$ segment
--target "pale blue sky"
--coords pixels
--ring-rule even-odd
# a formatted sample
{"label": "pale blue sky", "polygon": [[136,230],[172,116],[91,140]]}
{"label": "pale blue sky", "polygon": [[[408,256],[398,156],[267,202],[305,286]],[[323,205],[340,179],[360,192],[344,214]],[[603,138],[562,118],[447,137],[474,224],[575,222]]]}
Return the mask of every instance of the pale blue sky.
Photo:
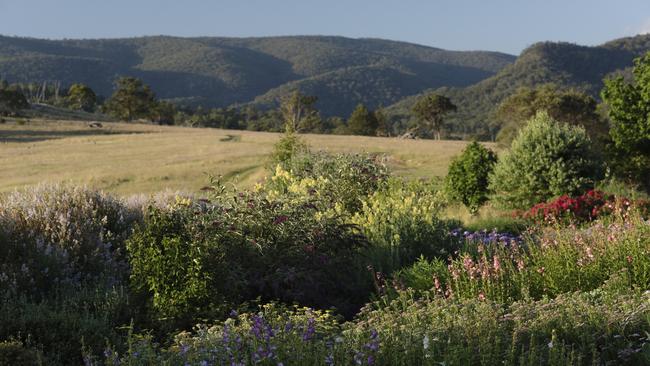
{"label": "pale blue sky", "polygon": [[406,41],[455,50],[492,50],[517,54],[532,43],[543,40],[566,41],[588,45],[599,44],[612,39],[644,32],[650,32],[650,0],[403,0],[397,1],[377,0],[183,0],[0,0],[0,34],[46,38],[107,38],[149,35],[204,36],[254,36],[315,34],[354,37],[374,37]]}

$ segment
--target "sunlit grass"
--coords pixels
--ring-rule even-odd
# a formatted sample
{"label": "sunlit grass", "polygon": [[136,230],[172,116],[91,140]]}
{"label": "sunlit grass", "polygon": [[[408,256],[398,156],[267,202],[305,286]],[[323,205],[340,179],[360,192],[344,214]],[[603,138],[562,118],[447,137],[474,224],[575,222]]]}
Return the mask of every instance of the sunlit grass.
{"label": "sunlit grass", "polygon": [[[85,122],[33,121],[22,124],[11,121],[0,125],[0,193],[43,182],[68,182],[83,184],[120,194],[151,193],[167,189],[189,191],[196,191],[208,183],[209,175],[220,176],[242,188],[250,187],[266,175],[267,156],[280,135],[273,133],[160,126],[141,124],[103,123],[103,128],[89,128]],[[365,152],[386,154],[388,164],[397,175],[413,178],[428,178],[445,176],[451,158],[459,153],[467,143],[462,141],[406,140],[372,137],[320,135],[304,135],[312,150],[324,150],[334,152]]]}

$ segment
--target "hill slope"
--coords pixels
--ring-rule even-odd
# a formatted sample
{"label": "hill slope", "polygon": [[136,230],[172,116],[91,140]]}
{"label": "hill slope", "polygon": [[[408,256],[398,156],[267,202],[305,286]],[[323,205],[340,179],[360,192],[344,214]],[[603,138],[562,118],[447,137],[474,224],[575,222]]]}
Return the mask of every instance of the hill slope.
{"label": "hill slope", "polygon": [[[458,112],[450,118],[456,132],[489,136],[494,130],[490,131],[495,122],[491,114],[495,107],[506,97],[521,87],[533,87],[548,83],[553,83],[566,88],[577,88],[597,98],[603,84],[603,79],[609,74],[622,71],[632,66],[633,59],[650,50],[650,34],[616,40],[594,47],[589,47],[566,43],[540,42],[524,50],[516,62],[506,67],[495,75],[469,87],[459,88],[442,87],[434,91],[449,96],[458,107]],[[388,113],[395,118],[405,118],[419,95],[415,95],[404,99],[388,108]]]}
{"label": "hill slope", "polygon": [[111,95],[113,80],[120,75],[130,75],[142,78],[160,97],[191,105],[214,107],[255,101],[261,105],[271,105],[278,95],[294,87],[300,87],[320,97],[320,107],[326,115],[347,115],[357,103],[363,102],[372,107],[390,104],[404,97],[426,89],[444,86],[467,86],[491,76],[514,61],[515,57],[501,53],[473,51],[465,52],[449,51],[407,43],[375,39],[353,39],[341,37],[311,36],[248,38],[216,38],[212,37],[186,38],[160,36],[122,39],[74,40],[46,40],[0,36],[0,76],[13,82],[61,81],[64,86],[76,82],[86,83],[102,95]]}

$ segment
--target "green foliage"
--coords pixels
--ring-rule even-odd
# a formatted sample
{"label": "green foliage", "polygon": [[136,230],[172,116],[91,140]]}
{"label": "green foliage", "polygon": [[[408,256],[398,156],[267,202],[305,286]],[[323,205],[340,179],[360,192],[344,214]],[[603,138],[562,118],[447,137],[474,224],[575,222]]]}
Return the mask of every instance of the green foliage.
{"label": "green foliage", "polygon": [[[17,339],[22,341],[26,348],[23,353],[38,353],[43,365],[67,365],[74,366],[82,364],[82,347],[86,352],[98,355],[102,353],[107,343],[122,345],[124,332],[118,328],[128,326],[132,320],[140,320],[139,304],[132,298],[124,288],[110,288],[92,285],[79,289],[58,290],[46,299],[36,301],[24,296],[4,297],[0,303],[0,339]],[[4,363],[0,361],[4,365],[24,365],[20,363]]]}
{"label": "green foliage", "polygon": [[584,127],[593,142],[601,141],[608,134],[608,125],[602,121],[596,112],[596,102],[594,98],[578,90],[560,90],[555,84],[547,84],[534,89],[523,87],[519,89],[500,103],[495,113],[502,126],[496,139],[502,144],[509,145],[516,136],[517,132],[529,120],[541,111],[545,111],[555,120],[573,125]]}
{"label": "green foliage", "polygon": [[309,186],[315,178],[318,183],[319,196],[327,197],[336,208],[338,213],[347,215],[356,213],[361,209],[363,200],[383,186],[391,174],[385,164],[382,156],[363,154],[330,154],[322,153],[309,153],[297,155],[286,167],[276,171],[275,175],[271,181],[271,187],[280,192],[287,192],[291,190],[290,186],[296,184]]}
{"label": "green foliage", "polygon": [[[484,139],[494,140],[500,128],[500,124],[494,113],[496,108],[502,101],[522,87],[533,88],[550,83],[566,88],[576,88],[593,97],[597,97],[603,85],[603,76],[624,70],[632,66],[634,58],[642,55],[650,50],[649,35],[641,35],[612,41],[599,46],[589,47],[567,43],[543,42],[537,43],[524,50],[514,63],[503,68],[495,75],[467,87],[443,87],[434,91],[447,96],[459,107],[459,111],[448,117],[448,130],[456,136],[474,136]],[[387,112],[393,118],[408,120],[412,107],[423,94],[414,94],[387,108]]]}
{"label": "green foliage", "polygon": [[373,112],[368,110],[363,104],[359,104],[355,109],[350,116],[348,120],[348,130],[351,134],[358,135],[376,136],[377,130],[379,126],[378,120]]}
{"label": "green foliage", "polygon": [[262,191],[241,193],[233,197],[213,197],[213,203],[181,201],[173,207],[163,210],[154,209],[149,212],[145,223],[128,242],[133,286],[152,295],[152,307],[158,314],[184,319],[205,316],[220,316],[241,302],[259,297],[265,300],[276,299],[326,308],[334,305],[347,315],[364,300],[364,293],[358,293],[358,269],[354,262],[364,242],[354,227],[342,221],[338,216],[320,214],[331,202],[318,200],[317,196],[278,196]]}
{"label": "green foliage", "polygon": [[115,90],[112,96],[106,102],[104,106],[105,111],[115,117],[123,120],[130,121],[140,118],[151,118],[156,106],[155,96],[152,90],[139,79],[132,77],[121,77],[115,81]]}
{"label": "green foliage", "polygon": [[445,180],[445,187],[451,198],[464,204],[472,214],[476,214],[478,210],[488,199],[488,178],[494,167],[497,161],[496,154],[490,150],[484,147],[477,142],[471,142],[463,151],[463,152],[450,163],[449,170]]}
{"label": "green foliage", "polygon": [[541,229],[533,235],[525,236],[523,244],[498,242],[478,243],[470,241],[459,257],[451,260],[446,266],[439,262],[422,260],[394,275],[404,286],[423,291],[430,289],[439,295],[466,299],[483,298],[506,304],[521,300],[551,298],[575,291],[589,291],[599,288],[611,279],[609,287],[623,293],[635,292],[640,293],[646,290],[650,284],[650,242],[647,238],[650,233],[650,228],[637,212],[627,217],[617,217],[606,223],[598,222],[579,230],[574,227],[561,227]]}
{"label": "green foliage", "polygon": [[431,133],[435,133],[437,139],[440,140],[442,130],[444,126],[444,116],[451,112],[455,112],[457,109],[456,105],[452,103],[450,99],[444,96],[437,94],[430,94],[420,98],[415,104],[412,109],[413,113],[419,121],[419,128]]}
{"label": "green foliage", "polygon": [[358,320],[340,325],[329,314],[306,309],[288,309],[275,305],[265,305],[259,312],[240,314],[211,327],[200,326],[194,333],[179,333],[170,347],[160,347],[147,336],[131,336],[129,352],[120,355],[109,349],[105,362],[111,364],[223,364],[228,362],[297,365],[442,365],[522,365],[583,366],[597,364],[640,365],[647,363],[649,352],[647,335],[648,321],[648,295],[599,292],[569,294],[550,300],[519,302],[509,307],[488,301],[473,300],[448,300],[432,297],[414,300],[411,292],[404,292],[387,306],[377,310],[366,310]]}
{"label": "green foliage", "polygon": [[594,151],[590,140],[583,128],[557,122],[544,111],[533,117],[515,139],[509,152],[498,161],[491,176],[489,188],[494,192],[493,200],[505,208],[527,209],[537,203],[546,201],[550,198],[564,194],[577,195],[593,187],[602,174],[602,168]]}
{"label": "green foliage", "polygon": [[0,365],[14,365],[35,366],[40,364],[37,353],[24,347],[23,343],[18,341],[2,341],[0,344]]}
{"label": "green foliage", "polygon": [[292,160],[303,154],[308,153],[309,148],[305,141],[296,133],[285,133],[274,146],[271,155],[271,166],[275,167],[275,166],[279,165],[285,168],[290,167]]}
{"label": "green foliage", "polygon": [[320,123],[318,112],[315,107],[318,97],[305,95],[296,89],[294,92],[281,98],[280,103],[280,111],[284,120],[285,132],[289,135],[306,130],[310,130],[316,128],[313,126]]}
{"label": "green foliage", "polygon": [[613,162],[612,167],[614,171],[626,178],[642,185],[650,193],[650,52],[635,60],[635,65],[633,71],[634,83],[627,83],[622,76],[612,79],[605,80],[605,87],[602,91],[602,98],[608,106],[608,113],[612,123],[610,133],[613,143]]}
{"label": "green foliage", "polygon": [[88,112],[93,112],[96,106],[97,102],[97,97],[93,90],[89,86],[82,84],[77,83],[70,86],[68,92],[67,101],[69,108],[77,110],[82,110]]}
{"label": "green foliage", "polygon": [[359,226],[370,243],[370,255],[377,270],[385,273],[389,273],[411,263],[421,255],[431,258],[436,257],[444,258],[451,254],[457,247],[457,241],[450,237],[447,225],[439,217],[445,202],[441,194],[435,191],[429,184],[416,182],[406,183],[394,179],[385,187],[379,190],[366,199],[360,212],[353,218],[352,222]]}

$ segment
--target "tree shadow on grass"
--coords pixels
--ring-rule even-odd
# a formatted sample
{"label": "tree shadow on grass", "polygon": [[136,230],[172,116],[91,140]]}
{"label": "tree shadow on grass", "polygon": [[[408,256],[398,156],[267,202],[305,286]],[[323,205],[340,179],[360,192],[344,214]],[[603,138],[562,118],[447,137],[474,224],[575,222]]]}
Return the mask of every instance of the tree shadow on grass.
{"label": "tree shadow on grass", "polygon": [[24,143],[35,142],[72,137],[83,137],[91,136],[114,135],[137,134],[148,133],[143,131],[116,131],[108,129],[95,128],[91,129],[86,130],[49,131],[27,130],[0,130],[0,143]]}

